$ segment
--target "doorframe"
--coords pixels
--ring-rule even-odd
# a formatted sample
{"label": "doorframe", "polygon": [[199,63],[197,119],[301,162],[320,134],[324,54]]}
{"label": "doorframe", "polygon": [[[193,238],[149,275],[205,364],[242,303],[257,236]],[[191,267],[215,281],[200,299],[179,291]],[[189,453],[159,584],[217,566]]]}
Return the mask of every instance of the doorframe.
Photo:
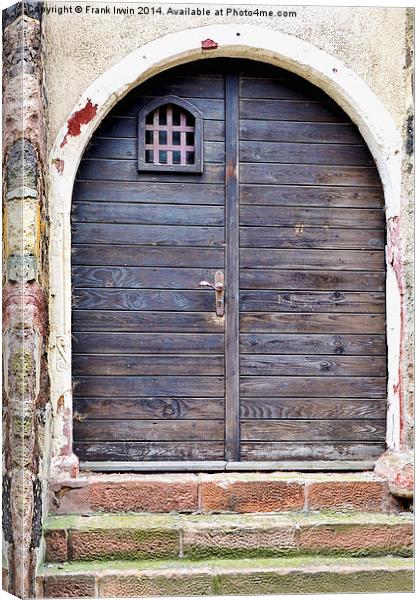
{"label": "doorframe", "polygon": [[49,367],[52,419],[52,436],[50,458],[50,474],[55,480],[77,477],[80,464],[72,449],[73,438],[72,431],[73,414],[71,348],[71,229],[70,214],[74,181],[81,158],[93,133],[108,113],[130,90],[151,77],[169,68],[205,58],[245,58],[267,63],[293,72],[321,88],[346,112],[359,129],[373,156],[382,182],[385,199],[386,229],[386,322],[388,378],[387,447],[399,451],[402,444],[402,415],[403,387],[401,361],[403,345],[404,295],[401,273],[399,225],[402,185],[403,142],[400,134],[387,110],[365,82],[342,62],[310,43],[265,27],[229,24],[200,27],[181,31],[163,36],[140,47],[125,57],[96,79],[86,90],[60,130],[49,155],[48,200],[50,215],[49,276],[49,316],[50,322]]}

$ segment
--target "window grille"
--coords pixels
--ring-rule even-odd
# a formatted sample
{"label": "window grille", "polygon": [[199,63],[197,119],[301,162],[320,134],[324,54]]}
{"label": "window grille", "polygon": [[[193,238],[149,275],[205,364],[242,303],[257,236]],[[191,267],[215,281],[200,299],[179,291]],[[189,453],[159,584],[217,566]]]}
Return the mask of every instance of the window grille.
{"label": "window grille", "polygon": [[148,104],[139,114],[138,167],[140,171],[152,170],[156,171],[185,172],[202,172],[202,118],[197,109],[190,103],[175,97],[166,97]]}

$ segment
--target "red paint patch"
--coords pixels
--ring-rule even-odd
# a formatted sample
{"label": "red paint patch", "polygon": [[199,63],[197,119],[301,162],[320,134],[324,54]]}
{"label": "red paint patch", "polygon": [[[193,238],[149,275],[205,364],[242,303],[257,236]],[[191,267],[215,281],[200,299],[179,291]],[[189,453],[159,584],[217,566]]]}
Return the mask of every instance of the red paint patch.
{"label": "red paint patch", "polygon": [[81,126],[89,123],[95,116],[97,112],[98,104],[93,105],[90,99],[88,99],[86,105],[81,109],[77,111],[68,119],[67,126],[67,132],[62,142],[60,147],[63,147],[67,142],[67,137],[70,136],[75,137],[81,134]]}
{"label": "red paint patch", "polygon": [[62,159],[56,158],[52,160],[52,164],[54,164],[59,174],[62,175],[64,170],[64,162]]}
{"label": "red paint patch", "polygon": [[216,49],[218,48],[218,43],[209,38],[201,42],[201,46],[203,50],[207,50]]}

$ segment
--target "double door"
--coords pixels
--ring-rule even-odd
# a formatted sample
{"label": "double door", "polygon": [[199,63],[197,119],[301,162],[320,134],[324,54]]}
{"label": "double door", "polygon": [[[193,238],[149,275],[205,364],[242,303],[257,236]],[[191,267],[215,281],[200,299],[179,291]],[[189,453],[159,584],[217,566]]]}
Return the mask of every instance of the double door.
{"label": "double door", "polygon": [[[171,464],[208,468],[238,468],[238,463],[280,467],[292,461],[373,461],[385,448],[386,378],[384,239],[383,195],[378,174],[367,147],[348,117],[321,91],[293,74],[255,62],[207,60],[170,70],[136,88],[111,111],[93,137],[80,165],[73,196],[73,287],[74,450],[84,464],[127,462],[150,468]],[[138,114],[149,102],[167,97],[187,99],[203,116],[203,172],[138,170]]]}

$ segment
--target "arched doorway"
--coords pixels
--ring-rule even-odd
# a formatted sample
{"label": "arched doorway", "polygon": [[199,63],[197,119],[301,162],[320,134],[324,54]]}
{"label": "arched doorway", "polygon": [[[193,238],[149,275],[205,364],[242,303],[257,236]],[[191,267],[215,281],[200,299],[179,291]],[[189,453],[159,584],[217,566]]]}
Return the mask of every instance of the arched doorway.
{"label": "arched doorway", "polygon": [[[172,69],[132,90],[108,115],[93,136],[80,165],[73,193],[73,279],[75,299],[73,312],[74,426],[74,450],[82,461],[190,462],[273,463],[291,460],[375,460],[385,448],[386,378],[384,224],[382,187],[369,150],[349,118],[322,91],[289,72],[256,62],[225,59],[201,61]],[[224,294],[198,286],[203,279],[214,285],[217,271],[224,275],[225,308],[216,306]],[[182,167],[197,166],[202,153],[204,166],[191,171]]]}

